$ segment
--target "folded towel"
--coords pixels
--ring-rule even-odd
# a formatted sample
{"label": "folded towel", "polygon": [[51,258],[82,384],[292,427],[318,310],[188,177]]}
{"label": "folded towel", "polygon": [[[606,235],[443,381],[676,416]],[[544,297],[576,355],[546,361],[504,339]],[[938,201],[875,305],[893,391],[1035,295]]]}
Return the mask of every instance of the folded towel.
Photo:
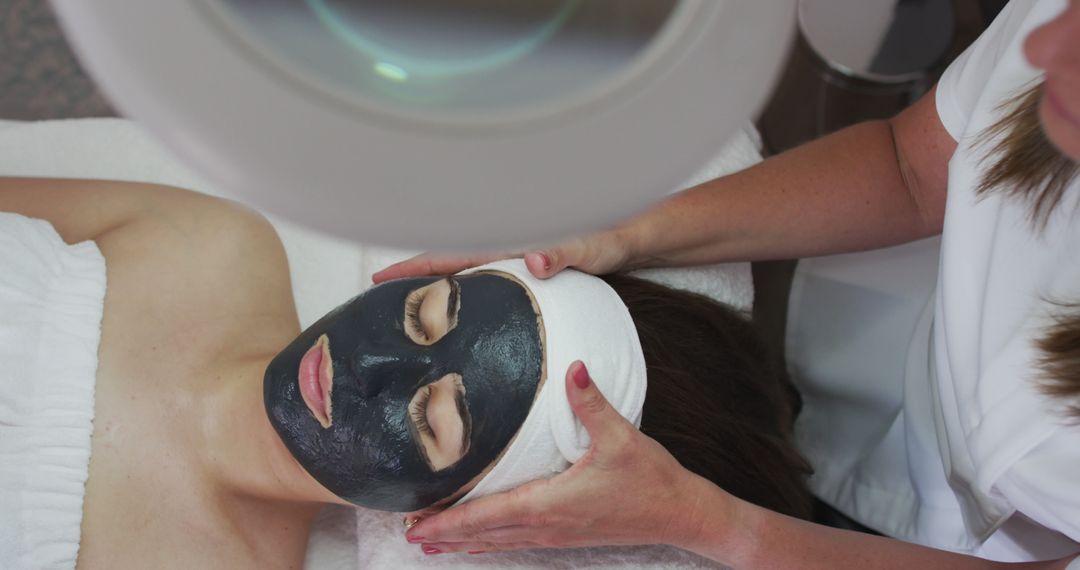
{"label": "folded towel", "polygon": [[693,570],[718,569],[722,566],[682,550],[664,546],[603,547],[596,548],[535,550],[477,555],[459,554],[448,554],[433,556],[424,555],[417,545],[405,543],[401,516],[381,512],[360,510],[356,515],[359,542],[362,546],[357,559],[358,565],[350,569],[471,570],[479,569],[504,570]]}
{"label": "folded towel", "polygon": [[78,553],[84,491],[89,465],[98,349],[106,283],[105,261],[94,242],[67,245],[48,222],[0,211],[0,361],[0,514],[0,569],[74,569]]}

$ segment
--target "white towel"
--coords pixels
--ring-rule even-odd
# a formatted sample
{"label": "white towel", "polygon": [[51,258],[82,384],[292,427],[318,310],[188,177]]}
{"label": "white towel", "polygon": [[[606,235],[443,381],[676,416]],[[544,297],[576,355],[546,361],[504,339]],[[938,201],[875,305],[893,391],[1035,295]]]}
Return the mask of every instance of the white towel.
{"label": "white towel", "polygon": [[74,569],[78,552],[84,490],[89,465],[98,349],[106,283],[105,261],[93,241],[68,246],[48,222],[0,211],[0,417],[0,569]]}

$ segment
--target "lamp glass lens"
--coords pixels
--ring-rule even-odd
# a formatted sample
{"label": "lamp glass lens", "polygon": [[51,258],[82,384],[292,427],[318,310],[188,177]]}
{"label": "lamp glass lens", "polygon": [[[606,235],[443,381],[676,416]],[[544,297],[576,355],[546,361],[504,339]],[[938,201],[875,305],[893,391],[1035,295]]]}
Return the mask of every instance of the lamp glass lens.
{"label": "lamp glass lens", "polygon": [[400,111],[427,111],[439,113],[484,113],[520,110],[579,94],[629,66],[661,31],[679,3],[675,0],[205,0],[218,6],[232,32],[254,44],[254,52],[307,83],[358,103]]}

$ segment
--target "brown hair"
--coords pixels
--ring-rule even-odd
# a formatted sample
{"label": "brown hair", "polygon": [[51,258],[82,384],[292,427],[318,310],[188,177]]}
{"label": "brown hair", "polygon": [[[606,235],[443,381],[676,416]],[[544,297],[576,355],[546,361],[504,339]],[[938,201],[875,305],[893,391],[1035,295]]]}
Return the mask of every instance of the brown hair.
{"label": "brown hair", "polygon": [[[992,162],[976,191],[979,198],[1000,192],[1029,204],[1029,220],[1039,229],[1044,228],[1050,217],[1062,200],[1065,190],[1080,172],[1080,167],[1057,149],[1044,133],[1040,123],[1039,110],[1043,94],[1042,82],[1028,88],[1002,105],[1004,116],[980,135],[978,144],[991,147],[983,160]],[[1042,354],[1039,364],[1047,378],[1042,389],[1049,395],[1074,401],[1068,408],[1068,413],[1080,421],[1080,303],[1063,303],[1058,305],[1068,310],[1056,316],[1056,321],[1037,342]]]}
{"label": "brown hair", "polygon": [[999,106],[1006,113],[999,121],[980,134],[977,145],[993,145],[982,160],[991,163],[975,192],[980,197],[999,192],[1028,202],[1030,220],[1039,227],[1044,227],[1054,209],[1061,201],[1065,190],[1078,173],[1078,165],[1058,150],[1043,132],[1039,117],[1039,109],[1043,95],[1043,85],[1040,81]]}
{"label": "brown hair", "polygon": [[766,344],[747,317],[709,298],[624,275],[603,276],[624,301],[634,321],[643,348],[649,380],[641,427],[642,432],[661,443],[683,466],[738,497],[774,511],[806,519],[811,515],[812,498],[804,480],[811,470],[792,444],[792,425],[799,406],[798,395],[790,383],[776,351]]}

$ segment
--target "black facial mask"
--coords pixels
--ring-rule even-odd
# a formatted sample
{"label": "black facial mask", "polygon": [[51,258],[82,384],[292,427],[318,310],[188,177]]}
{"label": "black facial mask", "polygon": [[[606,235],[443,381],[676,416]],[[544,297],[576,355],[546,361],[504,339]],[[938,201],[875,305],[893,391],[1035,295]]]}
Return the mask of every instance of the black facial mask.
{"label": "black facial mask", "polygon": [[[425,508],[451,495],[483,471],[503,451],[528,415],[542,373],[543,351],[537,315],[526,290],[517,282],[490,273],[454,277],[459,286],[460,304],[456,326],[431,346],[420,346],[405,333],[405,304],[408,294],[439,279],[423,278],[393,281],[371,289],[338,308],[307,329],[271,361],[264,376],[264,400],[269,419],[291,453],[314,478],[336,495],[360,507],[404,513]],[[459,461],[439,471],[433,471],[422,452],[411,424],[408,406],[418,389],[451,373],[460,374],[465,388],[464,402],[472,421],[467,450]],[[322,334],[328,335],[333,370],[332,425],[324,429],[305,405],[298,384],[300,360]]]}

